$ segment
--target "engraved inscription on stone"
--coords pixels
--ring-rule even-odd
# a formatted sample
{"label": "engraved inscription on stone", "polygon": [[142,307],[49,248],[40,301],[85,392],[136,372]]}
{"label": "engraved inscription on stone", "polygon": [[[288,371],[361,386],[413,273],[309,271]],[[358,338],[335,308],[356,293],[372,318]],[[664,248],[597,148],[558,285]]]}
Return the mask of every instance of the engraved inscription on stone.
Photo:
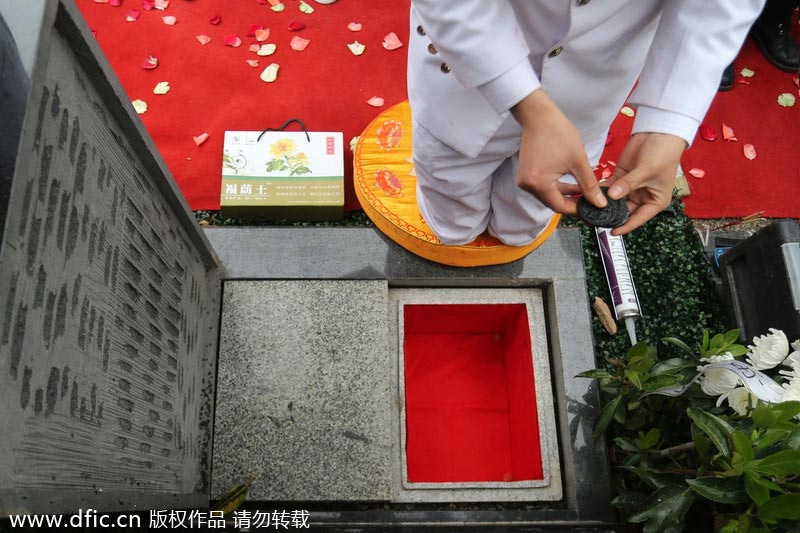
{"label": "engraved inscription on stone", "polygon": [[206,491],[213,380],[213,354],[218,282],[216,271],[207,271],[177,217],[153,183],[164,176],[149,176],[61,35],[54,34],[46,84],[35,106],[36,122],[32,141],[21,147],[0,263],[0,404],[4,434],[0,442],[0,489],[120,490],[183,493]]}

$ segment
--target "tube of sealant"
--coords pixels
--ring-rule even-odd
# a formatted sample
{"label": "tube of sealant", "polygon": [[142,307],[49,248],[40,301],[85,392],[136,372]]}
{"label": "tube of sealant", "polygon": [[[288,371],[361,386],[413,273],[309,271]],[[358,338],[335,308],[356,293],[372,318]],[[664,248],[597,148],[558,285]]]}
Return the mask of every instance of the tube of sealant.
{"label": "tube of sealant", "polygon": [[596,233],[601,253],[602,261],[613,302],[615,315],[617,320],[624,320],[632,345],[637,343],[634,320],[641,317],[641,308],[633,281],[623,237],[611,235],[611,229],[596,227]]}

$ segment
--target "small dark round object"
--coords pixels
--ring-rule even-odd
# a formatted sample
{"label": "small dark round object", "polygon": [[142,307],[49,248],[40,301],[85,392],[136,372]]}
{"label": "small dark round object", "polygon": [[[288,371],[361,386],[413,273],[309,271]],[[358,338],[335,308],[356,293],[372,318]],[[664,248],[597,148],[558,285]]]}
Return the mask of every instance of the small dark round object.
{"label": "small dark round object", "polygon": [[602,192],[606,197],[608,201],[607,207],[600,209],[591,204],[584,198],[580,198],[577,205],[577,211],[579,216],[586,224],[599,227],[614,228],[621,226],[626,223],[629,217],[629,211],[624,199],[619,199],[615,200],[608,197],[608,187],[601,187]]}

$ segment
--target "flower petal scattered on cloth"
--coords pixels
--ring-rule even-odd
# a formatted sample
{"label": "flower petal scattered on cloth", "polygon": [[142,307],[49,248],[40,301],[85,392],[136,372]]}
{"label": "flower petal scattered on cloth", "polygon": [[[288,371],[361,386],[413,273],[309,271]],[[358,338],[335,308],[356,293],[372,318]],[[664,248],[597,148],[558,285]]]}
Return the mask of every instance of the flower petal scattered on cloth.
{"label": "flower petal scattered on cloth", "polygon": [[707,124],[702,124],[700,127],[700,132],[701,138],[707,141],[714,141],[718,138],[715,129],[711,126]]}
{"label": "flower petal scattered on cloth", "polygon": [[728,126],[724,124],[722,124],[723,139],[730,142],[737,141],[739,140],[735,137],[734,130]]}
{"label": "flower petal scattered on cloth", "polygon": [[304,1],[301,0],[298,6],[300,11],[306,14],[310,14],[314,12],[314,8],[308,4]]}
{"label": "flower petal scattered on cloth", "polygon": [[747,144],[743,145],[743,151],[744,155],[748,160],[752,160],[756,158],[756,152],[754,146],[751,144]]}
{"label": "flower petal scattered on cloth", "polygon": [[129,9],[126,15],[126,21],[128,22],[132,22],[136,21],[139,17],[140,15],[140,11],[135,9]]}
{"label": "flower petal scattered on cloth", "polygon": [[297,35],[294,35],[290,42],[290,46],[293,50],[300,51],[305,50],[310,42],[310,40],[304,39]]}
{"label": "flower petal scattered on cloth", "polygon": [[220,15],[218,14],[217,14],[208,21],[213,25],[218,25],[220,24],[222,20]]}
{"label": "flower petal scattered on cloth", "polygon": [[118,7],[122,5],[122,0],[110,0],[109,5],[113,7]]}
{"label": "flower petal scattered on cloth", "polygon": [[696,167],[689,170],[688,173],[692,176],[696,178],[702,178],[705,176],[705,172],[703,169],[697,168]]}
{"label": "flower petal scattered on cloth", "polygon": [[601,174],[601,179],[607,179],[612,176],[613,172],[613,169],[609,167],[605,167],[607,168],[604,168]]}
{"label": "flower petal scattered on cloth", "polygon": [[260,29],[255,31],[255,35],[256,41],[260,42],[264,42],[265,41],[269,38],[270,34],[270,30],[265,28]]}
{"label": "flower petal scattered on cloth", "polygon": [[145,113],[148,109],[148,106],[146,102],[142,100],[138,99],[132,101],[133,108],[134,108],[137,113],[137,114],[141,114]]}
{"label": "flower petal scattered on cloth", "polygon": [[386,50],[395,50],[402,47],[403,45],[398,36],[394,32],[390,32],[385,36],[383,40],[382,45]]}
{"label": "flower petal scattered on cloth", "polygon": [[165,16],[161,18],[164,24],[172,26],[176,24],[178,19],[174,16]]}
{"label": "flower petal scattered on cloth", "polygon": [[626,116],[630,117],[634,117],[635,113],[633,109],[629,106],[625,106],[621,108],[620,113]]}
{"label": "flower petal scattered on cloth", "polygon": [[170,0],[155,0],[154,5],[155,8],[161,10],[165,10],[169,7]]}
{"label": "flower petal scattered on cloth", "polygon": [[242,43],[241,39],[237,36],[233,34],[231,34],[224,37],[223,41],[225,45],[233,47],[239,47]]}
{"label": "flower petal scattered on cloth", "polygon": [[194,143],[198,146],[202,145],[209,138],[209,134],[205,132],[197,136],[193,136]]}
{"label": "flower petal scattered on cloth", "polygon": [[753,77],[755,73],[754,71],[748,68],[743,68],[740,72],[741,77],[749,78]]}
{"label": "flower petal scattered on cloth", "polygon": [[279,3],[272,4],[270,9],[274,12],[281,12],[285,10],[285,6],[283,3],[277,2]]}
{"label": "flower petal scattered on cloth", "polygon": [[385,103],[383,98],[377,96],[373,96],[375,97],[370,98],[367,102],[370,106],[377,107],[382,107]]}
{"label": "flower petal scattered on cloth", "polygon": [[791,107],[795,105],[796,99],[794,95],[790,93],[783,93],[778,96],[777,100],[778,104],[784,107]]}
{"label": "flower petal scattered on cloth", "polygon": [[290,31],[298,31],[302,30],[306,28],[306,26],[304,23],[296,21],[291,21],[293,22],[290,22],[287,29]]}
{"label": "flower petal scattered on cloth", "polygon": [[157,83],[152,92],[157,95],[163,95],[168,93],[171,88],[169,82],[164,81]]}
{"label": "flower petal scattered on cloth", "polygon": [[356,32],[361,31],[362,27],[362,23],[351,22],[347,25],[347,29],[353,32]]}
{"label": "flower petal scattered on cloth", "polygon": [[249,37],[255,37],[256,33],[257,30],[264,29],[264,26],[263,26],[259,24],[253,24],[249,25],[248,30],[246,35]]}
{"label": "flower petal scattered on cloth", "polygon": [[150,11],[154,8],[154,4],[153,0],[142,0],[142,9],[146,11]]}
{"label": "flower petal scattered on cloth", "polygon": [[751,394],[747,388],[742,386],[743,387],[737,387],[730,392],[727,397],[727,401],[729,405],[738,415],[743,416],[747,415],[748,408],[751,408],[755,406],[758,400]]}
{"label": "flower petal scattered on cloth", "polygon": [[[734,373],[722,368],[709,368],[699,380],[701,388],[705,394],[712,396],[728,395],[739,383],[739,377]],[[731,361],[735,359],[729,352],[725,354],[702,359],[708,363]],[[699,366],[697,370],[702,370],[705,366]]]}
{"label": "flower petal scattered on cloth", "polygon": [[249,60],[246,60],[249,66],[250,65],[252,67],[258,67],[259,65],[259,60],[247,59]]}
{"label": "flower petal scattered on cloth", "polygon": [[362,55],[365,49],[365,45],[362,44],[357,41],[354,41],[354,42],[347,45],[349,49],[353,54],[357,56]]}
{"label": "flower petal scattered on cloth", "polygon": [[773,368],[782,362],[787,356],[789,352],[789,345],[788,340],[783,331],[774,328],[770,328],[770,334],[755,337],[753,340],[753,345],[749,345],[750,353],[747,358],[747,362],[753,367],[758,370],[764,370]]}
{"label": "flower petal scattered on cloth", "polygon": [[258,48],[256,54],[262,57],[272,55],[276,51],[277,45],[270,43],[264,44],[259,47],[256,45]]}
{"label": "flower petal scattered on cloth", "polygon": [[149,55],[147,59],[141,64],[142,68],[146,70],[152,70],[158,67],[158,60],[155,56]]}
{"label": "flower petal scattered on cloth", "polygon": [[261,45],[258,44],[258,43],[254,43],[250,45],[248,49],[251,52],[255,52],[257,53],[260,49]]}
{"label": "flower petal scattered on cloth", "polygon": [[264,69],[260,76],[260,79],[265,82],[270,83],[275,81],[278,75],[279,65],[275,63],[272,63]]}
{"label": "flower petal scattered on cloth", "polygon": [[205,45],[211,42],[212,39],[209,36],[201,34],[200,35],[196,35],[196,39],[199,41],[201,45]]}

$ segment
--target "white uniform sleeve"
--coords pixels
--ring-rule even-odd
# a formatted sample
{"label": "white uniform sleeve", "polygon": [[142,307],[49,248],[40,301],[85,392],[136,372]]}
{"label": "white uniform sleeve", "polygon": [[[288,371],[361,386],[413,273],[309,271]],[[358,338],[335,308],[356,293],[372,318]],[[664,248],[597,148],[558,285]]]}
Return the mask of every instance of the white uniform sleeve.
{"label": "white uniform sleeve", "polygon": [[669,133],[680,137],[690,144],[717,91],[724,68],[735,58],[750,27],[763,8],[765,0],[672,0],[663,2],[664,9],[637,87],[629,99],[631,104],[639,107],[632,133],[645,132]]}
{"label": "white uniform sleeve", "polygon": [[530,52],[511,6],[507,0],[461,0],[457,2],[438,0],[413,0],[413,6],[428,37],[436,48],[442,59],[450,68],[452,73],[464,87],[476,88],[499,113],[503,113],[541,85],[528,59]]}

